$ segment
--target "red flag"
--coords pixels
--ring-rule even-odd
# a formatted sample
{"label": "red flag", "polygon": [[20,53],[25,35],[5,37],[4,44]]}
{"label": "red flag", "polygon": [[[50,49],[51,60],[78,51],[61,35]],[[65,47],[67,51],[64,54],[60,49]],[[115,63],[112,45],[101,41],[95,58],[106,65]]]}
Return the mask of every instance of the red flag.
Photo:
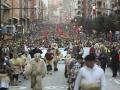
{"label": "red flag", "polygon": [[48,39],[48,35],[49,33],[50,32],[46,31],[44,32],[43,33],[44,39]]}
{"label": "red flag", "polygon": [[76,33],[79,33],[80,31],[80,27],[78,26],[76,26],[74,30],[75,30]]}
{"label": "red flag", "polygon": [[56,33],[59,35],[64,35],[64,33],[61,27],[59,27],[61,26],[57,24],[56,29]]}
{"label": "red flag", "polygon": [[109,31],[109,41],[112,42],[112,31]]}

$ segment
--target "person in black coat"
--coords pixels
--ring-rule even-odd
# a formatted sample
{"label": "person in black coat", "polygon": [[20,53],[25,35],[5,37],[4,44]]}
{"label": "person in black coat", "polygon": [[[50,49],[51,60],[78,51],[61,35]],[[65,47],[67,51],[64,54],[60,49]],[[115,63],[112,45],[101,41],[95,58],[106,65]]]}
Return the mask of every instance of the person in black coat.
{"label": "person in black coat", "polygon": [[119,62],[119,56],[118,51],[114,46],[110,54],[111,58],[111,65],[113,76],[111,77],[116,77],[117,75],[118,66]]}
{"label": "person in black coat", "polygon": [[34,49],[30,51],[31,58],[34,58],[34,54],[37,53],[38,53],[42,54],[43,52],[37,47],[34,48]]}
{"label": "person in black coat", "polygon": [[103,50],[100,54],[99,58],[100,62],[100,65],[101,67],[104,71],[104,73],[106,68],[107,62],[107,55]]}
{"label": "person in black coat", "polygon": [[1,42],[0,45],[0,57],[1,59],[3,54],[2,47],[3,49]]}

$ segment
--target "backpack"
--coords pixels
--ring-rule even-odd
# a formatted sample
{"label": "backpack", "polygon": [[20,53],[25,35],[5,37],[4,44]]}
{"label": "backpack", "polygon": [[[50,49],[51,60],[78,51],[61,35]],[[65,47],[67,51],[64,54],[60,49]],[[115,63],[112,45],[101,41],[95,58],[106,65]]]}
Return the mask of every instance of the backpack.
{"label": "backpack", "polygon": [[51,65],[47,65],[47,71],[51,71],[52,70],[52,66]]}

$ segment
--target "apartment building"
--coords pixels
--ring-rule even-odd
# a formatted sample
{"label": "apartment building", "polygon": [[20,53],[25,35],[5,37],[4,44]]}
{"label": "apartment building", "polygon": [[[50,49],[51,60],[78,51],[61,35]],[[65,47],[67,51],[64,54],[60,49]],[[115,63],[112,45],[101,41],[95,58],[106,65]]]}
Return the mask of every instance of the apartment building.
{"label": "apartment building", "polygon": [[[11,21],[12,23],[17,23],[17,20],[19,19],[19,10],[17,8],[19,8],[19,0],[1,0],[2,2],[1,2],[3,7],[1,11],[2,12],[2,15],[1,16],[2,16],[1,20],[3,24],[9,23],[8,24],[10,24]],[[15,9],[16,8],[16,9]]]}
{"label": "apartment building", "polygon": [[44,0],[1,0],[2,6],[1,4],[2,10],[1,9],[2,14],[1,17],[3,17],[1,21],[5,23],[7,22],[9,24],[18,24],[25,23],[29,20],[30,21],[37,19],[43,19],[46,13],[46,6]]}

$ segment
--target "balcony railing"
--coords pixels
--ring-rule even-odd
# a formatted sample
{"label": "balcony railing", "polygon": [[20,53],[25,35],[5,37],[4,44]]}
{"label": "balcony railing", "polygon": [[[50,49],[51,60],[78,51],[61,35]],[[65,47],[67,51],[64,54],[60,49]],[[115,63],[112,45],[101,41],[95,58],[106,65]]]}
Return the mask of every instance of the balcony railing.
{"label": "balcony railing", "polygon": [[120,10],[120,6],[116,6],[112,9],[115,11]]}

